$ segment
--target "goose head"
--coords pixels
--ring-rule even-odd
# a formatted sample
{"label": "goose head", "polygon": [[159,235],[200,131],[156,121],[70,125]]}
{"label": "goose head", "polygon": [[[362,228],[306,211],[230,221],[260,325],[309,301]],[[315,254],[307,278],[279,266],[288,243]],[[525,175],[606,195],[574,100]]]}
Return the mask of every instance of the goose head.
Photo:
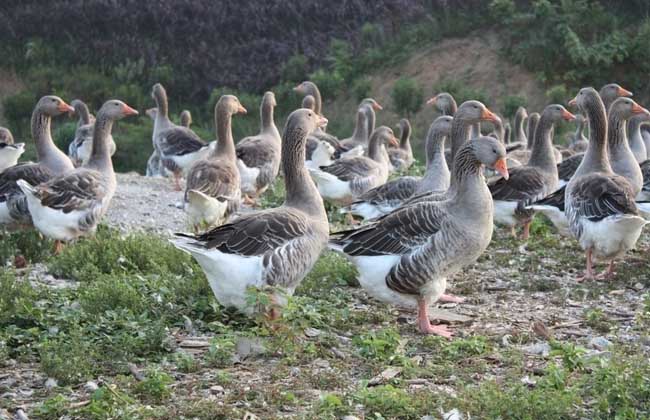
{"label": "goose head", "polygon": [[454,109],[457,108],[455,100],[452,95],[446,92],[442,92],[427,100],[426,104],[436,107],[437,110],[446,115],[451,115],[454,113]]}
{"label": "goose head", "polygon": [[479,101],[473,100],[463,102],[454,115],[454,120],[462,120],[468,124],[472,124],[480,122],[489,122],[499,124],[501,123],[501,119],[487,108],[484,104]]}
{"label": "goose head", "polygon": [[[328,121],[326,118],[317,114],[312,110],[308,109],[298,109],[290,114],[287,120],[287,126],[299,127],[308,133],[312,132],[318,128],[327,125]],[[333,147],[326,142],[321,142],[329,145],[332,149],[333,154]]]}
{"label": "goose head", "polygon": [[246,108],[244,108],[237,97],[233,95],[223,95],[219,100],[216,105],[216,110],[222,110],[226,112],[231,115],[238,114],[246,114],[247,112]]}
{"label": "goose head", "polygon": [[550,120],[553,124],[563,120],[566,121],[572,121],[576,119],[576,116],[570,112],[563,106],[559,104],[551,104],[546,107],[542,113],[543,117]]}
{"label": "goose head", "polygon": [[360,108],[364,106],[369,106],[374,110],[383,110],[383,107],[373,98],[366,98],[361,101],[359,108]]}
{"label": "goose head", "polygon": [[616,83],[612,83],[605,85],[600,89],[599,93],[603,100],[607,102],[607,101],[611,102],[619,97],[632,97],[633,93],[630,91],[625,89]]}
{"label": "goose head", "polygon": [[296,92],[303,95],[312,92],[315,87],[315,83],[308,81],[303,81],[295,87],[292,89]]}
{"label": "goose head", "polygon": [[506,155],[507,153],[503,144],[497,139],[487,136],[483,136],[469,142],[473,150],[475,158],[487,167],[496,171],[506,180],[509,178]]}
{"label": "goose head", "polygon": [[397,138],[396,138],[392,129],[386,126],[381,126],[376,128],[371,137],[371,143],[375,137],[378,140],[374,140],[376,141],[381,145],[390,145],[395,147],[399,146],[399,142]]}
{"label": "goose head", "polygon": [[159,83],[157,83],[153,85],[151,95],[153,100],[158,104],[160,104],[167,101],[167,97],[165,88]]}
{"label": "goose head", "polygon": [[112,99],[105,102],[100,109],[98,113],[106,117],[111,120],[119,120],[128,116],[138,115],[138,111],[132,108],[128,105],[122,101],[116,99]]}
{"label": "goose head", "polygon": [[14,143],[14,139],[12,134],[9,129],[2,127],[0,127],[0,143],[12,144]]}
{"label": "goose head", "polygon": [[515,116],[521,120],[522,121],[527,118],[529,117],[527,110],[523,107],[520,106],[517,110]]}
{"label": "goose head", "polygon": [[620,97],[611,104],[610,109],[610,114],[616,115],[619,120],[627,120],[636,115],[643,114],[650,115],[649,111],[643,107],[639,105],[633,100],[628,97]]}
{"label": "goose head", "polygon": [[263,100],[262,102],[269,105],[273,107],[277,106],[276,98],[274,93],[270,91],[268,91],[264,93]]}
{"label": "goose head", "polygon": [[52,95],[48,95],[41,98],[37,104],[36,108],[42,112],[52,117],[60,115],[64,113],[73,113],[75,109],[60,98],[60,97]]}

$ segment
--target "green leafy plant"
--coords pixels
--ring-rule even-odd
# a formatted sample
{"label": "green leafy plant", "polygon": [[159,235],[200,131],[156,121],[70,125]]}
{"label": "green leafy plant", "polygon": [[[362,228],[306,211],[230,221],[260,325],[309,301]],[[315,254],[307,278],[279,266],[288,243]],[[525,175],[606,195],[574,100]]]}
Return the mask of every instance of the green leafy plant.
{"label": "green leafy plant", "polygon": [[398,112],[405,114],[406,116],[410,118],[412,114],[416,112],[421,108],[423,101],[423,96],[422,89],[420,88],[415,80],[407,77],[402,77],[395,82],[392,92],[392,97],[393,103]]}

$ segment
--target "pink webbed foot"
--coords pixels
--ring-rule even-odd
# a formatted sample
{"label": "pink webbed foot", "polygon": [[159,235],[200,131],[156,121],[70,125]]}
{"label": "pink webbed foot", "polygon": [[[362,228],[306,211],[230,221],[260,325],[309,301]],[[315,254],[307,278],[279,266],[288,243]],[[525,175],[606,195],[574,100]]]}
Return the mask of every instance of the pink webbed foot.
{"label": "pink webbed foot", "polygon": [[438,301],[444,303],[461,303],[465,302],[465,298],[460,297],[449,294],[444,294],[444,293],[439,297]]}
{"label": "pink webbed foot", "polygon": [[428,299],[419,298],[418,301],[418,326],[420,331],[424,334],[432,334],[441,336],[450,339],[452,338],[453,332],[448,329],[446,325],[431,325],[429,318],[428,311]]}

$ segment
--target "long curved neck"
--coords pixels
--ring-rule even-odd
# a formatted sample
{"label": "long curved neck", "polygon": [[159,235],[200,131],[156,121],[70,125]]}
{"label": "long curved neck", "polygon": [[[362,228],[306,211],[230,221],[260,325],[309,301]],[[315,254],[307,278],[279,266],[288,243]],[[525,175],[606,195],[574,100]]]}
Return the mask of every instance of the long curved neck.
{"label": "long curved neck", "polygon": [[62,173],[75,168],[70,160],[54,143],[51,134],[51,117],[37,108],[32,114],[31,125],[32,136],[35,142],[37,154],[39,162],[57,173]]}
{"label": "long curved neck", "polygon": [[552,134],[554,127],[552,120],[544,113],[537,124],[534,137],[529,163],[530,166],[534,166],[547,171],[557,171],[555,156],[553,149],[552,138]]}
{"label": "long curved neck", "polygon": [[574,143],[579,141],[583,138],[584,126],[584,120],[580,119],[577,123],[573,141],[574,141]]}
{"label": "long curved neck", "polygon": [[523,114],[519,112],[515,114],[514,126],[515,134],[515,142],[523,142],[526,138],[526,136],[524,130],[523,123],[524,119]]}
{"label": "long curved neck", "polygon": [[261,121],[261,128],[262,132],[278,132],[277,128],[274,122],[274,107],[270,100],[265,100],[262,104],[260,109]]}
{"label": "long curved neck", "polygon": [[446,105],[440,108],[441,113],[444,115],[450,116],[454,116],[458,108],[457,104],[454,98],[452,97],[453,98],[449,98],[449,100],[446,104]]}
{"label": "long curved neck", "polygon": [[90,122],[90,113],[88,108],[86,104],[81,102],[77,103],[75,103],[75,112],[79,114],[79,119],[77,125],[77,127],[91,123]]}
{"label": "long curved neck", "polygon": [[536,141],[536,130],[539,124],[540,117],[534,118],[536,117],[530,117],[529,115],[529,120],[527,134],[527,148],[531,150],[534,146]]}
{"label": "long curved neck", "polygon": [[155,92],[157,108],[158,109],[156,118],[159,119],[169,120],[168,100],[165,92]]}
{"label": "long curved neck", "polygon": [[626,129],[627,121],[621,117],[619,113],[614,111],[610,111],[608,118],[608,149],[611,154],[611,150],[616,149],[622,147],[628,147],[627,138],[627,131]]}
{"label": "long curved neck", "polygon": [[463,145],[467,142],[469,136],[468,123],[459,118],[454,118],[452,123],[451,134],[451,154],[452,168],[454,165],[456,155]]}
{"label": "long curved neck", "polygon": [[95,121],[92,144],[92,152],[87,166],[92,169],[103,171],[113,171],[113,167],[109,147],[108,137],[112,130],[113,120],[100,113]]}
{"label": "long curved neck", "polygon": [[368,140],[368,126],[366,122],[367,117],[364,112],[357,112],[357,116],[356,120],[355,127],[352,137],[355,142],[366,144]]}
{"label": "long curved neck", "polygon": [[374,109],[370,106],[365,106],[367,128],[368,135],[372,135],[375,129],[375,125],[376,117]]}
{"label": "long curved neck", "polygon": [[215,150],[214,155],[218,157],[224,157],[233,161],[236,161],[236,154],[232,132],[232,114],[227,110],[222,107],[218,106],[215,112],[215,122],[217,141],[217,146]]}
{"label": "long curved neck", "polygon": [[322,98],[319,90],[317,86],[313,83],[308,83],[307,86],[307,94],[313,96],[314,98],[314,112],[319,115],[322,115]]}
{"label": "long curved neck", "polygon": [[649,120],[646,118],[634,117],[629,120],[629,127],[628,125],[629,133],[629,139],[630,147],[640,147],[641,143],[645,147],[642,136],[641,129],[641,125]]}
{"label": "long curved neck", "polygon": [[442,130],[438,130],[432,125],[427,133],[426,146],[426,170],[422,180],[421,185],[427,186],[426,188],[417,190],[418,192],[431,190],[428,186],[438,184],[444,189],[449,188],[449,170],[444,151],[444,146],[446,137],[446,133]]}
{"label": "long curved neck", "polygon": [[284,205],[290,207],[297,208],[311,215],[318,216],[326,219],[327,217],[323,202],[313,181],[309,175],[307,168],[304,164],[306,153],[306,139],[309,133],[299,126],[295,127],[289,127],[285,128],[281,158],[281,162],[285,180],[286,195]]}
{"label": "long curved neck", "polygon": [[605,109],[602,101],[590,101],[586,106],[586,113],[589,120],[589,125],[591,137],[587,149],[586,153],[574,177],[597,171],[611,173],[612,171],[607,152],[607,142],[608,144],[607,134],[608,130]]}
{"label": "long curved neck", "polygon": [[465,196],[470,195],[478,188],[486,188],[484,178],[482,172],[482,164],[478,161],[474,155],[472,148],[470,146],[461,148],[455,158],[452,173],[450,189],[450,196]]}
{"label": "long curved neck", "polygon": [[377,134],[370,137],[368,148],[368,157],[375,161],[379,162],[383,161],[383,154],[381,151],[382,144],[381,137]]}
{"label": "long curved neck", "polygon": [[400,148],[404,150],[410,150],[410,140],[411,128],[410,124],[405,123],[402,126],[400,141]]}

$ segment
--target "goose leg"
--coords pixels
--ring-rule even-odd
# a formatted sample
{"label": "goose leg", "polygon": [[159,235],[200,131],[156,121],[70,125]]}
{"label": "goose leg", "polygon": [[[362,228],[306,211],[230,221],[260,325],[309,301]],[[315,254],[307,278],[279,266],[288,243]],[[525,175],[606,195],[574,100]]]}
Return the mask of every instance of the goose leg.
{"label": "goose leg", "polygon": [[180,172],[176,171],[175,170],[173,174],[174,180],[174,187],[175,191],[181,191],[182,189],[180,182],[180,176],[181,178]]}
{"label": "goose leg", "polygon": [[512,226],[511,229],[511,234],[514,239],[517,239],[518,236],[516,230],[515,226]]}
{"label": "goose leg", "polygon": [[466,299],[458,296],[455,296],[451,294],[446,294],[444,293],[439,297],[438,302],[449,303],[463,303]]}
{"label": "goose leg", "polygon": [[55,240],[54,245],[54,255],[59,255],[63,250],[64,246],[63,242],[59,240]]}
{"label": "goose leg", "polygon": [[602,273],[597,276],[599,280],[600,279],[608,280],[612,279],[615,275],[614,268],[615,265],[614,260],[611,260],[608,266],[608,269]]}
{"label": "goose leg", "polygon": [[525,222],[523,229],[522,239],[524,240],[528,240],[530,235],[530,227],[531,223],[530,221],[526,223]]}
{"label": "goose leg", "polygon": [[594,276],[592,266],[592,252],[591,248],[586,250],[586,270],[584,276],[578,277],[576,281],[581,282],[585,280],[593,280]]}
{"label": "goose leg", "polygon": [[428,304],[427,300],[420,298],[418,301],[418,326],[420,331],[424,334],[432,334],[442,336],[450,339],[454,333],[451,331],[449,331],[446,325],[439,325],[435,326],[431,325],[429,318],[428,309]]}
{"label": "goose leg", "polygon": [[256,201],[246,194],[243,199],[244,204],[248,205],[253,206],[253,207],[257,205]]}

